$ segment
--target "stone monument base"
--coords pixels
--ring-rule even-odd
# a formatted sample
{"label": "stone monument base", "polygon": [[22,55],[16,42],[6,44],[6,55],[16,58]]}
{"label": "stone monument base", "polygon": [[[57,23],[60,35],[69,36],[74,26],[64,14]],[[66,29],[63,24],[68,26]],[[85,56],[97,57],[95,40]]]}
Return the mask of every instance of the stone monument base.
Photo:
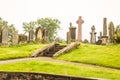
{"label": "stone monument base", "polygon": [[108,44],[108,36],[103,36],[101,37],[102,41],[102,45],[104,45]]}

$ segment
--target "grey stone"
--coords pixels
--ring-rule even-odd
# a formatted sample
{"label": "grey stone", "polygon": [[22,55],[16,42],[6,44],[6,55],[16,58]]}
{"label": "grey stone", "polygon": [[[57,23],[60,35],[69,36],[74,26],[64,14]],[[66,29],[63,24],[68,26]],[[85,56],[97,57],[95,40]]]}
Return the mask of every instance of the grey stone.
{"label": "grey stone", "polygon": [[7,26],[3,26],[2,28],[1,35],[1,39],[2,37],[1,41],[2,45],[8,45],[8,27]]}
{"label": "grey stone", "polygon": [[90,39],[90,43],[95,44],[96,42],[96,35],[97,33],[95,31],[95,27],[94,24],[91,28],[92,32],[90,32],[91,38]]}
{"label": "grey stone", "polygon": [[12,35],[12,45],[17,45],[18,43],[18,31],[14,31]]}
{"label": "grey stone", "polygon": [[114,26],[113,22],[110,22],[109,25],[108,29],[109,31],[109,43],[113,43],[114,41],[114,34],[115,36]]}

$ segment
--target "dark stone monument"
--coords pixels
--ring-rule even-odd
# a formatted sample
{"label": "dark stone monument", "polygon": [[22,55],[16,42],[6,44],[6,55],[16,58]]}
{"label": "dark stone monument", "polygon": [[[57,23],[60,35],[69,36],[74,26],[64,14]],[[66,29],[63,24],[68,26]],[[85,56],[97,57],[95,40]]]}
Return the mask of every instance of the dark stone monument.
{"label": "dark stone monument", "polygon": [[71,38],[71,42],[77,41],[76,40],[76,28],[72,26],[72,23],[70,23],[69,31],[70,33]]}
{"label": "dark stone monument", "polygon": [[96,42],[96,35],[97,33],[95,31],[95,27],[94,24],[91,28],[92,32],[90,32],[91,37],[90,42],[90,43],[95,44]]}
{"label": "dark stone monument", "polygon": [[96,43],[97,45],[101,45],[102,43],[102,32],[100,32],[100,36],[98,36],[98,41]]}
{"label": "dark stone monument", "polygon": [[78,42],[82,42],[82,24],[85,22],[82,20],[82,16],[79,16],[79,18],[76,22],[78,25],[78,38],[77,36]]}
{"label": "dark stone monument", "polygon": [[43,30],[43,36],[42,34],[43,40],[43,44],[45,42],[49,42],[49,31],[46,29]]}

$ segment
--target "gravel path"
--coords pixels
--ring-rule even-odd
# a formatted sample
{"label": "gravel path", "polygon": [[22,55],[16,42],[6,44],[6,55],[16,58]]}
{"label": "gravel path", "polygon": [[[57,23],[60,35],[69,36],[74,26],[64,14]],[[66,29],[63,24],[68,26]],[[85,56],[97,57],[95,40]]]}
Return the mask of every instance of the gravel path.
{"label": "gravel path", "polygon": [[39,57],[35,58],[28,58],[14,59],[10,60],[0,61],[0,64],[6,64],[18,62],[24,61],[35,60],[39,60],[48,61],[61,63],[72,64],[78,65],[81,66],[85,66],[97,68],[102,68],[110,70],[120,70],[120,69],[110,68],[96,65],[89,64],[79,63],[67,61],[61,60],[57,60],[50,57]]}

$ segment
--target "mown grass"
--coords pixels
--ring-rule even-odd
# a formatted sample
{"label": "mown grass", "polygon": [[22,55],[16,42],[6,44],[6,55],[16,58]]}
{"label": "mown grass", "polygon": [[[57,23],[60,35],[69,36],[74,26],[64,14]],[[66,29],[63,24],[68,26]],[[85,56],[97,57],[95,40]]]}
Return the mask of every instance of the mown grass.
{"label": "mown grass", "polygon": [[119,68],[120,70],[120,44],[112,45],[103,46],[99,45],[83,44],[82,44],[77,48],[79,49],[76,49],[66,54],[56,57],[56,59],[60,59],[69,61],[78,62],[90,64],[92,64],[104,66],[115,68]]}
{"label": "mown grass", "polygon": [[41,48],[49,44],[23,44],[25,45],[20,45],[8,47],[4,47],[0,46],[0,60],[14,59],[17,58],[29,57],[32,53]]}
{"label": "mown grass", "polygon": [[90,66],[84,66],[72,64],[55,62],[46,61],[34,60],[29,60],[31,61],[18,62],[14,63],[4,64],[0,65],[0,71],[10,71],[19,72],[17,71],[23,72],[21,71],[28,72],[42,72],[55,74],[70,75],[84,77],[102,78],[106,79],[115,80],[120,80],[120,70],[112,70],[101,68],[97,68]]}

